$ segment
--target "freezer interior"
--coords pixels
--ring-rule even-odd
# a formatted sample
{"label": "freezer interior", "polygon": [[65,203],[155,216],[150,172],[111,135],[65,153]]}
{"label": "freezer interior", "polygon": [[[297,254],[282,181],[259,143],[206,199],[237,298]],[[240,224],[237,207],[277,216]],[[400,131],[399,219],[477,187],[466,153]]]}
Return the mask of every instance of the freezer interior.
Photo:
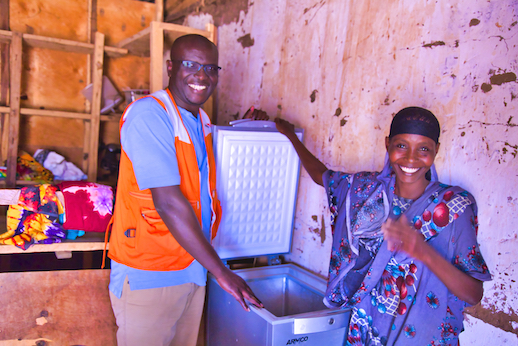
{"label": "freezer interior", "polygon": [[323,294],[309,287],[293,277],[286,274],[282,274],[260,279],[254,279],[247,281],[248,284],[264,305],[266,310],[276,317],[282,317],[327,309],[323,302]]}
{"label": "freezer interior", "polygon": [[213,277],[209,275],[208,286],[207,317],[207,346],[226,345],[271,346],[303,343],[305,346],[342,345],[344,340],[349,318],[349,311],[328,309],[322,302],[326,284],[325,280],[293,264],[285,264],[274,266],[243,269],[233,271],[244,279],[264,305],[263,309],[251,307],[251,312],[246,312],[233,297],[222,289]]}

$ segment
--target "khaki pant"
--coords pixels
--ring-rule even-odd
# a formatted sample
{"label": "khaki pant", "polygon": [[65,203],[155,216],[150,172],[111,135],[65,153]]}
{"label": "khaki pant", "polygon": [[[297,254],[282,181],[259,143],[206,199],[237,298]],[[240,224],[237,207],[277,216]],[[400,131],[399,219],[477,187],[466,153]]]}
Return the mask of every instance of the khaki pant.
{"label": "khaki pant", "polygon": [[121,298],[119,299],[110,292],[110,299],[118,327],[117,336],[117,346],[196,346],[198,335],[205,297],[205,287],[191,283],[175,286],[161,288],[137,290],[131,291],[126,277],[124,284]]}

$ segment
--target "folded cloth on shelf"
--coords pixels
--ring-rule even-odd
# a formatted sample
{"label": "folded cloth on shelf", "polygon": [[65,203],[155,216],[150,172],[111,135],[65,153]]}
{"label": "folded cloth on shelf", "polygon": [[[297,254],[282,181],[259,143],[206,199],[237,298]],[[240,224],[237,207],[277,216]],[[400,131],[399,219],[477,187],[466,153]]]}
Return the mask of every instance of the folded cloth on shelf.
{"label": "folded cloth on shelf", "polygon": [[47,169],[48,169],[53,173],[56,180],[73,181],[78,181],[86,179],[88,177],[79,168],[72,163],[65,160],[63,156],[53,151],[46,149],[38,149],[34,155],[35,159],[40,163]]}
{"label": "folded cloth on shelf", "polygon": [[113,211],[113,190],[110,186],[88,182],[81,182],[67,181],[58,185],[64,197],[64,210],[65,216],[63,224],[64,229],[69,230],[80,230],[88,232],[104,232],[111,218]]}
{"label": "folded cloth on shelf", "polygon": [[14,245],[24,250],[35,243],[41,243],[46,244],[60,242],[65,239],[66,235],[64,230],[58,219],[59,214],[63,212],[63,208],[56,195],[57,188],[49,184],[44,184],[39,186],[28,186],[21,189],[18,204],[9,206],[7,213],[7,231],[0,235],[0,244]]}

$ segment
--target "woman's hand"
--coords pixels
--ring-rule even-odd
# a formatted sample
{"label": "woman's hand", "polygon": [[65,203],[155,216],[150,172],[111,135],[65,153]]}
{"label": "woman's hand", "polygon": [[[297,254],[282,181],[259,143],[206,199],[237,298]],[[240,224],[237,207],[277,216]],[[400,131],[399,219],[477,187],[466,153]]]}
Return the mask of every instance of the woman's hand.
{"label": "woman's hand", "polygon": [[471,305],[475,305],[482,299],[483,293],[483,287],[482,282],[461,271],[450,262],[440,255],[434,248],[424,241],[423,236],[413,228],[406,217],[403,215],[397,220],[393,220],[389,218],[381,227],[387,244],[387,248],[391,251],[403,251],[413,258],[421,262],[433,272],[449,290],[457,297]]}
{"label": "woman's hand", "polygon": [[303,166],[306,170],[314,182],[322,186],[323,185],[322,176],[325,171],[327,171],[327,167],[310,152],[303,144],[299,139],[296,134],[294,125],[280,118],[276,118],[274,121],[276,125],[276,129],[288,138],[292,144],[300,159]]}
{"label": "woman's hand", "polygon": [[383,232],[385,240],[387,241],[387,248],[391,251],[403,251],[415,259],[419,259],[422,249],[426,244],[422,235],[414,229],[404,214],[397,220],[388,218],[382,226],[381,228]]}
{"label": "woman's hand", "polygon": [[280,118],[275,118],[274,121],[276,125],[276,129],[287,137],[290,138],[290,136],[295,135],[295,129],[294,125],[287,121]]}
{"label": "woman's hand", "polygon": [[244,114],[243,119],[262,120],[269,120],[269,117],[266,112],[259,109],[255,109],[255,107],[253,106]]}

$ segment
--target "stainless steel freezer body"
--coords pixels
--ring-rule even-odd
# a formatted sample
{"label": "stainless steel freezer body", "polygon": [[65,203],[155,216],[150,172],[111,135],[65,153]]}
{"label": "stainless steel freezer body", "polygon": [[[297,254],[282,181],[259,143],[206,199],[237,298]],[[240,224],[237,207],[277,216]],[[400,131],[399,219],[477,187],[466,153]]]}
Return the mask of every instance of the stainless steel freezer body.
{"label": "stainless steel freezer body", "polygon": [[[244,128],[224,126],[214,126],[214,142],[218,179],[218,193],[223,211],[222,221],[213,244],[221,259],[232,259],[268,255],[276,255],[290,252],[300,164],[297,154],[287,138],[276,131],[273,122],[254,121],[246,124]],[[296,345],[338,346],[343,344],[350,311],[329,309],[322,303],[327,281],[293,264],[263,267],[235,270],[237,274],[243,277],[264,305],[264,309],[251,308],[251,312],[244,311],[234,298],[220,287],[211,275],[207,284],[207,346],[241,345],[245,346]],[[297,134],[302,140],[302,131],[298,130]]]}
{"label": "stainless steel freezer body", "polygon": [[243,277],[264,305],[264,310],[252,306],[250,312],[246,312],[236,300],[219,286],[214,277],[209,276],[207,289],[208,293],[207,310],[207,345],[212,346],[234,345],[251,346],[276,346],[293,345],[316,346],[338,346],[343,345],[349,318],[349,311],[341,310],[332,310],[325,307],[322,301],[326,285],[325,280],[303,269],[292,264],[236,270],[234,272]]}

